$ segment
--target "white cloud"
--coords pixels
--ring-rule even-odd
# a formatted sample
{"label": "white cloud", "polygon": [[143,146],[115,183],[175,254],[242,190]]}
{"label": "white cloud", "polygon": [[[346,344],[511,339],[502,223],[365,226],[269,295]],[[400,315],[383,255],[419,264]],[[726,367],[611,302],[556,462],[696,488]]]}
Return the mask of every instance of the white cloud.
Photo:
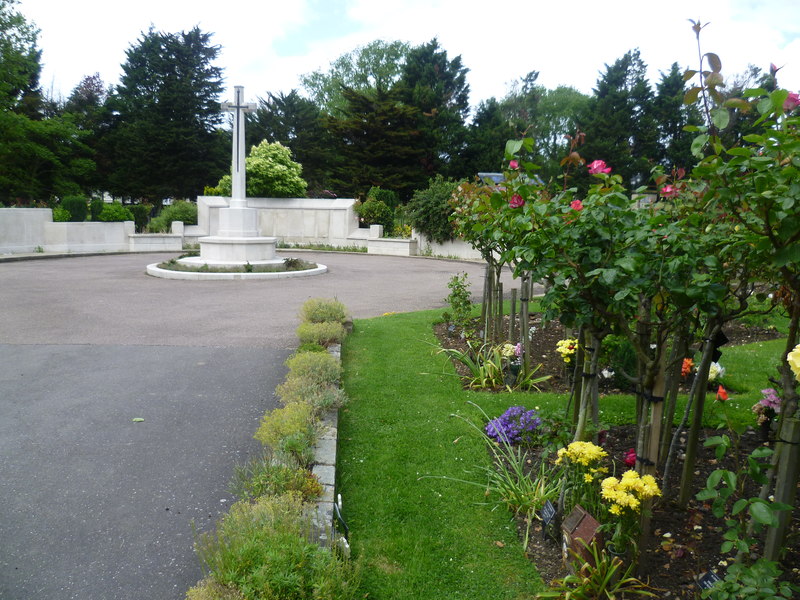
{"label": "white cloud", "polygon": [[[800,90],[800,6],[783,0],[677,0],[660,4],[639,0],[548,2],[543,0],[503,4],[474,0],[282,0],[263,0],[243,6],[200,0],[188,4],[174,0],[141,0],[112,4],[98,0],[22,0],[18,9],[41,28],[40,45],[44,52],[43,87],[67,95],[83,76],[99,71],[106,83],[117,83],[126,50],[152,24],[161,31],[187,30],[196,25],[215,34],[212,40],[223,47],[218,64],[225,67],[226,87],[244,85],[249,98],[299,87],[299,75],[328,65],[340,55],[376,39],[401,40],[420,45],[436,36],[450,58],[460,55],[468,70],[472,105],[491,96],[504,97],[511,82],[534,70],[540,71],[539,82],[545,86],[570,85],[589,93],[606,66],[638,46],[653,84],[674,62],[694,68],[697,60],[694,36],[687,18],[712,22],[702,33],[703,51],[719,53],[726,76],[742,72],[750,62],[765,69],[772,62],[783,67],[779,79],[786,88]],[[356,30],[331,37],[331,25],[323,22],[316,30],[312,26],[322,7],[344,7]],[[301,56],[279,56],[274,47],[285,36],[303,37],[306,49]]]}

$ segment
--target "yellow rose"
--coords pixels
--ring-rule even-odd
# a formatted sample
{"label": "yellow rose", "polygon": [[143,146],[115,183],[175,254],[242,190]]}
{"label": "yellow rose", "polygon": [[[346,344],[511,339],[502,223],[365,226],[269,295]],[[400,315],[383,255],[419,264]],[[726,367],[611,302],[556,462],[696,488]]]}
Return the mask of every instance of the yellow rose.
{"label": "yellow rose", "polygon": [[787,361],[796,378],[800,381],[800,343],[787,355]]}

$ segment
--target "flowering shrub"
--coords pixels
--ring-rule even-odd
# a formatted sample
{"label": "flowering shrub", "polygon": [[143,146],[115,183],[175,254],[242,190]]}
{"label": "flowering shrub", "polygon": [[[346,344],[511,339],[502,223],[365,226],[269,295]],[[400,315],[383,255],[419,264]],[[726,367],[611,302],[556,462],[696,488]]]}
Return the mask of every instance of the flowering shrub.
{"label": "flowering shrub", "polygon": [[597,463],[608,455],[604,449],[590,442],[578,441],[570,443],[566,448],[561,448],[557,453],[556,464],[560,464],[566,460],[572,464],[576,464],[588,467]]}
{"label": "flowering shrub", "polygon": [[578,441],[570,443],[566,448],[559,449],[557,453],[556,465],[565,465],[565,481],[564,514],[569,514],[576,504],[580,504],[592,514],[599,514],[600,504],[600,499],[596,482],[600,477],[608,473],[608,468],[599,465],[608,455],[604,449],[590,442]]}
{"label": "flowering shrub", "polygon": [[776,390],[772,388],[761,390],[763,398],[753,405],[751,410],[756,415],[758,424],[761,425],[774,418],[776,414],[780,413],[781,404],[781,400]]}
{"label": "flowering shrub", "polygon": [[561,356],[565,363],[569,364],[578,347],[578,339],[569,339],[560,340],[556,346],[556,350]]}
{"label": "flowering shrub", "polygon": [[610,502],[607,511],[611,516],[606,526],[613,527],[612,543],[618,549],[628,548],[630,544],[634,544],[638,535],[640,510],[643,501],[662,494],[652,475],[645,475],[640,477],[639,473],[633,470],[627,470],[619,479],[615,477],[608,477],[601,482],[601,497]]}
{"label": "flowering shrub", "polygon": [[527,410],[522,406],[513,406],[506,410],[501,416],[491,420],[485,427],[485,431],[488,437],[498,442],[505,442],[509,444],[532,443],[536,432],[542,422],[536,410]]}

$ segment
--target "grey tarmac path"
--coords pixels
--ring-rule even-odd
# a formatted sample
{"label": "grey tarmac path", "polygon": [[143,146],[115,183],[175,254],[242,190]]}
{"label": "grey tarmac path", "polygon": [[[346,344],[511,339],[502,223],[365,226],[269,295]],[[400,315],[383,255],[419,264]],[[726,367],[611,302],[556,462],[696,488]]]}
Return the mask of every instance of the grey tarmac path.
{"label": "grey tarmac path", "polygon": [[173,281],[146,276],[145,265],[170,258],[176,254],[103,255],[57,259],[0,262],[0,600],[179,600],[203,574],[193,550],[193,527],[206,532],[234,499],[227,490],[234,466],[260,450],[252,438],[261,414],[275,406],[273,391],[286,374],[283,362],[297,344],[294,334],[300,305],[311,297],[338,297],[357,319],[444,306],[448,280],[456,273],[467,272],[475,294],[480,292],[484,268],[476,263],[337,253],[284,253],[327,264],[330,273],[310,278],[229,282]]}

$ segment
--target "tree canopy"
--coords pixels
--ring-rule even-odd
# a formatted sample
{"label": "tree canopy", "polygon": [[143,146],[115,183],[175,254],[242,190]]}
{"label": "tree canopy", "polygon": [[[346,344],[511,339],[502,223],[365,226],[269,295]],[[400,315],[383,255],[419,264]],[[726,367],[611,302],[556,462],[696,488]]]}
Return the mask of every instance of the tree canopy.
{"label": "tree canopy", "polygon": [[222,89],[222,69],[214,64],[221,47],[211,44],[211,35],[196,27],[188,32],[166,33],[151,29],[127,50],[121,81],[109,99],[114,117],[110,148],[113,155],[113,165],[107,185],[114,195],[158,202],[167,197],[194,198],[203,191],[204,185],[217,180],[226,168],[229,153],[216,127],[222,120],[219,104],[219,96]]}

